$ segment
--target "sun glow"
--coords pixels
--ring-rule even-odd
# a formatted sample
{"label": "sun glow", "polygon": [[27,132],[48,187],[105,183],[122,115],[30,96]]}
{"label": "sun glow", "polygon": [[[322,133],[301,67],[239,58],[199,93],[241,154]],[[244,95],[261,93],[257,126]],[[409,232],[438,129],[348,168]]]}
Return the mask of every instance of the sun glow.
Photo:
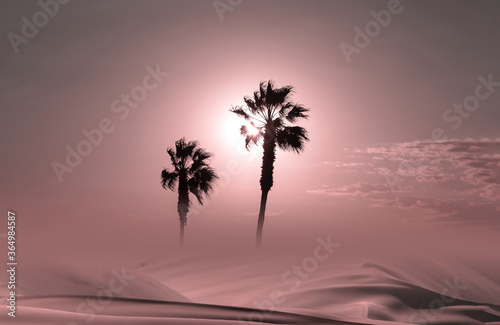
{"label": "sun glow", "polygon": [[254,136],[258,134],[260,132],[258,128],[251,124],[248,124],[247,126],[248,134],[252,136]]}
{"label": "sun glow", "polygon": [[[246,126],[246,134],[253,137],[259,134],[260,130],[256,125],[252,125],[251,121],[245,120],[233,113],[227,111],[221,110],[220,117],[224,122],[223,127],[221,130],[221,134],[224,139],[231,144],[231,147],[234,148],[243,154],[248,154],[248,151],[245,147],[245,136],[242,135],[241,130],[242,126]],[[240,96],[236,96],[227,100],[220,105],[227,107],[241,106],[245,105]],[[261,146],[252,146],[249,150],[257,149]]]}

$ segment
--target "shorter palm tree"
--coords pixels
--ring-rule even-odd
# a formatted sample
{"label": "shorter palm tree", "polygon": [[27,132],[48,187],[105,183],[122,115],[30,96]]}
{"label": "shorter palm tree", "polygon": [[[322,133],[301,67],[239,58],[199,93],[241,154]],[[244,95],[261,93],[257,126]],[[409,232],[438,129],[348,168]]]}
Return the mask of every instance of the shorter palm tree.
{"label": "shorter palm tree", "polygon": [[178,199],[177,210],[179,215],[180,225],[180,244],[183,245],[184,239],[184,228],[187,224],[187,217],[191,204],[189,193],[193,194],[202,206],[204,197],[209,197],[215,183],[218,177],[215,172],[209,165],[209,159],[213,155],[199,146],[198,142],[194,141],[186,142],[184,137],[175,142],[175,148],[167,148],[167,152],[170,158],[174,170],[163,169],[161,175],[161,183],[163,188],[174,191],[177,184],[178,192]]}

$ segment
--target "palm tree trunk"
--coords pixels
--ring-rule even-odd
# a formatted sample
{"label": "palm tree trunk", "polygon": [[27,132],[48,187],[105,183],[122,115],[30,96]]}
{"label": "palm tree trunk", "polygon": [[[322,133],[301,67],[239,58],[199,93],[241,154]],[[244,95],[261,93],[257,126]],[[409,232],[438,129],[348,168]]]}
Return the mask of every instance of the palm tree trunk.
{"label": "palm tree trunk", "polygon": [[183,172],[179,177],[178,195],[178,204],[177,208],[180,219],[180,246],[183,246],[184,238],[184,228],[186,224],[187,220],[187,214],[189,210],[189,195],[186,176]]}
{"label": "palm tree trunk", "polygon": [[262,238],[262,234],[265,217],[265,213],[267,202],[268,194],[273,184],[273,173],[275,157],[275,151],[276,145],[274,133],[274,130],[270,128],[266,128],[266,133],[264,137],[263,151],[263,157],[260,183],[262,192],[261,199],[258,223],[257,230],[256,243],[256,247],[260,249]]}
{"label": "palm tree trunk", "polygon": [[182,247],[184,243],[184,222],[181,217],[180,222],[180,246]]}
{"label": "palm tree trunk", "polygon": [[265,213],[267,201],[268,193],[270,191],[262,191],[260,207],[258,222],[257,228],[256,243],[257,248],[261,248],[262,234],[265,217]]}

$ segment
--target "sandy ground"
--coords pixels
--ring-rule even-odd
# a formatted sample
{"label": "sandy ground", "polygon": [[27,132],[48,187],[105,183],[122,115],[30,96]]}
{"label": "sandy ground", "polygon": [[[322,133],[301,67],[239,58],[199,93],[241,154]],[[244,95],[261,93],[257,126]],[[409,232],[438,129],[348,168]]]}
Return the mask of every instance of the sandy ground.
{"label": "sandy ground", "polygon": [[[16,318],[8,317],[5,305],[0,317],[2,324],[222,324],[451,324],[500,324],[500,277],[495,263],[487,262],[474,264],[415,255],[406,259],[397,258],[397,262],[347,260],[333,248],[313,248],[309,254],[248,252],[241,255],[210,255],[183,253],[149,257],[134,267],[90,270],[46,263],[25,263],[19,279]],[[8,294],[3,285],[0,293],[4,298]],[[2,274],[2,283],[8,278]]]}

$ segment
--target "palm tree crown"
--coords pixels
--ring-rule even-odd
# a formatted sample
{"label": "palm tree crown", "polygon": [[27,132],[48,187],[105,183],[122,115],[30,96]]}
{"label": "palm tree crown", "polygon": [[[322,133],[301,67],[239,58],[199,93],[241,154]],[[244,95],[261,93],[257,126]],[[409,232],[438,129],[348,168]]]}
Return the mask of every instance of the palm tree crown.
{"label": "palm tree crown", "polygon": [[209,159],[213,155],[199,146],[198,142],[194,141],[186,142],[185,137],[175,142],[175,148],[167,148],[167,152],[170,158],[174,170],[163,169],[161,175],[161,183],[163,188],[174,191],[178,183],[178,201],[177,210],[180,218],[181,228],[181,244],[183,240],[183,231],[184,227],[187,223],[187,217],[191,204],[189,193],[193,194],[201,205],[205,196],[209,196],[212,191],[216,179],[218,178],[215,172],[209,165]]}

